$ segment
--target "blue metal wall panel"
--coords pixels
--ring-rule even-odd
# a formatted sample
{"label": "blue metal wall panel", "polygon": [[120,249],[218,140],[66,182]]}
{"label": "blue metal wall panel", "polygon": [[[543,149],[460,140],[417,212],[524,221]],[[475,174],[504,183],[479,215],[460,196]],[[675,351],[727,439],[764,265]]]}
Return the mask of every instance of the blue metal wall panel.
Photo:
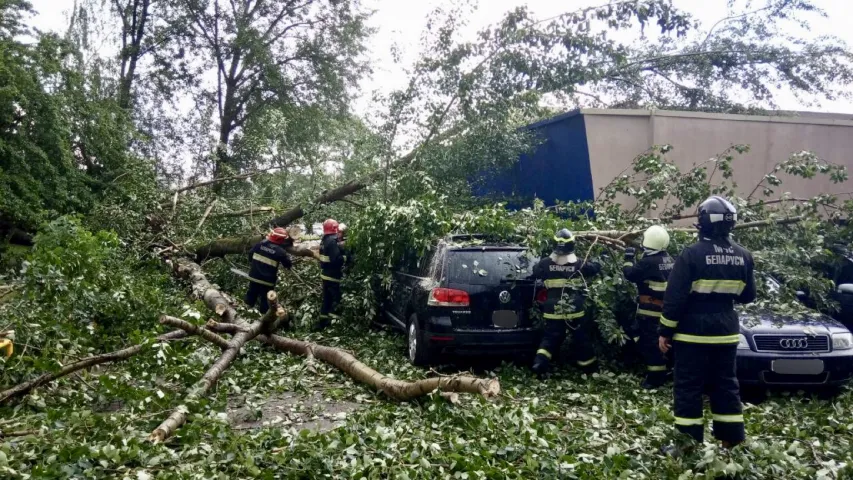
{"label": "blue metal wall panel", "polygon": [[588,146],[583,115],[576,110],[526,127],[539,137],[541,142],[531,153],[523,155],[510,169],[493,176],[482,185],[474,189],[475,196],[499,199],[512,198],[508,203],[509,208],[522,208],[531,206],[534,198],[542,199],[547,206],[553,205],[557,202],[580,201],[592,200],[594,195]]}

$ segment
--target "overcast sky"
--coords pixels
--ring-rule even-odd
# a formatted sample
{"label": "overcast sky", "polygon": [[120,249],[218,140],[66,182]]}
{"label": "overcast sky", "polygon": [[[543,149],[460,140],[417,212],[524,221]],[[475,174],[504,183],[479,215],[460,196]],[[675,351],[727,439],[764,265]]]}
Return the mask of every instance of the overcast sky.
{"label": "overcast sky", "polygon": [[[451,0],[362,0],[365,5],[376,11],[370,22],[378,31],[369,41],[374,72],[373,77],[364,82],[362,91],[366,94],[358,103],[356,109],[363,112],[368,108],[369,93],[375,90],[388,91],[404,85],[406,77],[402,66],[394,63],[391,53],[392,47],[396,45],[404,52],[404,63],[417,57],[419,40],[425,27],[428,14],[437,7],[450,5]],[[520,5],[527,5],[537,17],[544,18],[586,6],[608,3],[603,0],[479,0],[479,8],[471,15],[469,29],[473,32],[498,21],[505,12]],[[849,45],[853,45],[853,28],[850,23],[853,18],[853,0],[815,0],[828,14],[828,18],[813,19],[811,35],[833,35],[839,37]],[[32,25],[42,30],[65,30],[67,23],[68,10],[73,4],[73,0],[30,0],[38,12]],[[674,0],[675,5],[691,13],[707,28],[726,15],[727,0]],[[824,102],[821,108],[807,108],[813,110],[853,114],[853,105],[846,101]],[[798,110],[807,109],[791,96],[779,99],[780,107],[786,110]]]}

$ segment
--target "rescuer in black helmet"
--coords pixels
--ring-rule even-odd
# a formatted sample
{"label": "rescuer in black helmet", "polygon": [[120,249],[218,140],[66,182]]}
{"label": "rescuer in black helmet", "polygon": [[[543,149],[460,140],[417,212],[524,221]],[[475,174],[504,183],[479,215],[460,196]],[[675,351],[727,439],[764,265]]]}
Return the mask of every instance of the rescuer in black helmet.
{"label": "rescuer in black helmet", "polygon": [[703,406],[703,392],[708,388],[713,419],[713,435],[728,448],[740,443],[745,439],[744,422],[735,365],[738,344],[745,341],[739,330],[739,322],[733,303],[750,303],[755,299],[754,262],[751,253],[730,239],[730,234],[737,220],[736,209],[730,202],[720,196],[712,196],[699,205],[698,214],[699,241],[684,250],[678,258],[668,279],[660,325],[659,347],[664,353],[673,347],[675,356],[674,379],[674,415],[677,429],[701,442],[704,435]]}
{"label": "rescuer in black helmet", "polygon": [[533,371],[541,375],[548,372],[553,355],[557,354],[566,337],[568,327],[573,331],[572,347],[573,355],[578,366],[589,373],[597,368],[596,359],[587,331],[588,326],[585,317],[584,303],[586,298],[586,281],[600,272],[602,266],[595,262],[582,263],[574,253],[575,245],[574,235],[566,228],[555,232],[553,253],[549,256],[541,259],[533,268],[533,277],[543,280],[548,295],[542,309],[545,325],[542,339],[533,364]]}

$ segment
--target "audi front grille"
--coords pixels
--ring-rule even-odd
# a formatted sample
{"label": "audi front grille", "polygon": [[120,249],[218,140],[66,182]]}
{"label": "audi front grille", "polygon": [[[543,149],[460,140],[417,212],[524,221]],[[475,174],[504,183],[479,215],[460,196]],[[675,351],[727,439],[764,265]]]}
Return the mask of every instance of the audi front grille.
{"label": "audi front grille", "polygon": [[753,338],[758,352],[782,352],[786,353],[807,352],[830,352],[830,343],[829,336],[825,335],[812,336],[802,335],[769,335],[755,334]]}

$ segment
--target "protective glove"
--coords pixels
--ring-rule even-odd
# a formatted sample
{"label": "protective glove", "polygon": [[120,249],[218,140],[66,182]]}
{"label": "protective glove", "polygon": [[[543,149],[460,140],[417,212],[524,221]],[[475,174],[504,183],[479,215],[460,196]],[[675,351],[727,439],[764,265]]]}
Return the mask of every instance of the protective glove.
{"label": "protective glove", "polygon": [[625,249],[624,258],[627,260],[633,260],[636,254],[636,249],[632,247],[629,247]]}
{"label": "protective glove", "polygon": [[11,357],[14,351],[14,346],[13,342],[15,338],[15,334],[14,330],[9,330],[11,331],[0,332],[0,353],[4,353],[6,358]]}

